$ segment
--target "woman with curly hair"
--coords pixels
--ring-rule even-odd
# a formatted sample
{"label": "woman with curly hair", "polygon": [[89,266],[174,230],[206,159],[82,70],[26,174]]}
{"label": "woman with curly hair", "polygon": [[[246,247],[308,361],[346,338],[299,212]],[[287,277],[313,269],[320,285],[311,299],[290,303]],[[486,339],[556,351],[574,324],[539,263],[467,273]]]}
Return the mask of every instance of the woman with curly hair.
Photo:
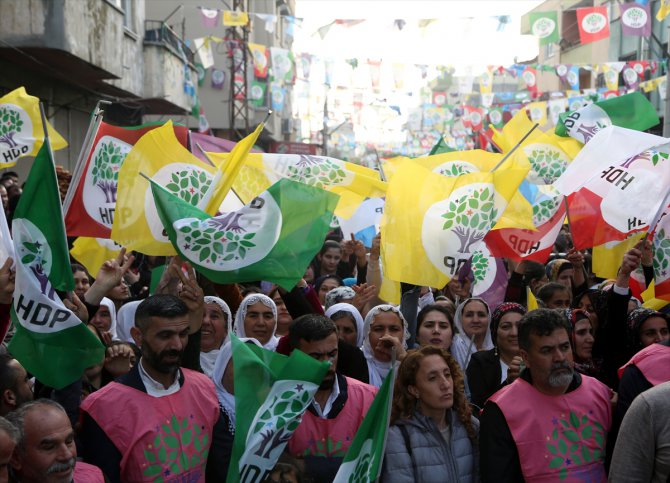
{"label": "woman with curly hair", "polygon": [[388,435],[381,481],[386,482],[472,482],[479,481],[478,435],[479,423],[473,416],[464,392],[463,374],[457,362],[447,351],[434,346],[427,346],[409,352],[399,367],[394,389],[391,419]]}

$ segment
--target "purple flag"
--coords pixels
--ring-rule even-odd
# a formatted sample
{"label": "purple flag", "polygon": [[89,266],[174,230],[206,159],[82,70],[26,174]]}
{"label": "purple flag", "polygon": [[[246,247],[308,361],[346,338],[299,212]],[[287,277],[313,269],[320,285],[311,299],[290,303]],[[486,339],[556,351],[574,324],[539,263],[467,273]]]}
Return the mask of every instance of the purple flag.
{"label": "purple flag", "polygon": [[625,3],[620,5],[621,11],[621,22],[623,35],[628,36],[650,37],[652,24],[649,4],[643,5],[635,3]]}
{"label": "purple flag", "polygon": [[638,88],[639,82],[639,78],[638,73],[629,65],[627,65],[623,68],[622,73],[623,79],[625,83],[627,88],[635,90]]}
{"label": "purple flag", "polygon": [[211,9],[200,7],[198,7],[200,11],[201,17],[201,21],[204,27],[211,28],[216,28],[219,24],[220,11],[217,9]]}
{"label": "purple flag", "polygon": [[[198,147],[199,144],[206,152],[230,152],[236,144],[234,141],[191,131],[189,134],[190,138],[190,146],[192,154],[199,158],[204,162],[209,164],[207,158]],[[258,150],[252,148],[250,152],[259,152]]]}
{"label": "purple flag", "polygon": [[225,81],[225,72],[221,70],[217,69],[211,69],[211,87],[215,89],[223,89]]}

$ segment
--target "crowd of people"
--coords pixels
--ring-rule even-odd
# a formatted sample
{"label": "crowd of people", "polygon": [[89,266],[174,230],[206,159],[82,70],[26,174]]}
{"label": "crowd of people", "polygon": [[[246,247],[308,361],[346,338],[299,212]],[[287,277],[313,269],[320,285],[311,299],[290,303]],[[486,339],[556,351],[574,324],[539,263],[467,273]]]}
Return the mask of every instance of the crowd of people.
{"label": "crowd of people", "polygon": [[[297,349],[317,360],[330,362],[330,367],[274,470],[260,481],[332,481],[385,377],[395,368],[396,374],[381,480],[387,482],[644,481],[670,481],[670,346],[667,314],[644,307],[631,295],[629,284],[632,272],[642,267],[648,285],[653,279],[650,243],[645,242],[625,252],[615,280],[594,280],[584,254],[573,249],[548,263],[505,261],[510,275],[504,301],[493,308],[486,300],[472,296],[473,274],[461,273],[444,287],[420,287],[402,283],[399,306],[379,298],[382,282],[379,235],[370,247],[332,232],[296,287],[290,291],[266,282],[221,285],[211,282],[178,258],[152,257],[123,251],[94,274],[72,261],[77,314],[105,347],[105,356],[65,389],[49,388],[36,379],[5,349],[13,334],[9,329],[0,356],[0,481],[45,482],[226,481],[237,427],[231,333],[244,342],[286,355]],[[14,285],[10,262],[0,268],[0,320],[8,325]],[[148,295],[152,268],[167,266],[153,294]],[[540,308],[528,310],[530,292]]]}

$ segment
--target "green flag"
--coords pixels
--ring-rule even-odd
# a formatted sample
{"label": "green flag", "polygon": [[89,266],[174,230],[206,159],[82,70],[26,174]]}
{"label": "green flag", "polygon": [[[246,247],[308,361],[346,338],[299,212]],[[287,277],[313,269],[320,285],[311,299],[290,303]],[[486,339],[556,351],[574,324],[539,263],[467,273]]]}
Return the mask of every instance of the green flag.
{"label": "green flag", "polygon": [[228,483],[263,481],[274,467],[286,444],[299,424],[303,413],[311,403],[330,364],[318,361],[295,349],[289,357],[264,349],[253,344],[245,344],[231,333],[233,357],[236,416],[234,442],[227,479]]}
{"label": "green flag", "polygon": [[641,131],[651,128],[660,122],[654,106],[640,91],[620,96],[594,103],[577,110],[560,114],[555,130],[556,135],[565,137],[569,136],[583,143],[587,142],[601,129],[611,125]]}
{"label": "green flag", "polygon": [[545,45],[551,43],[558,43],[560,39],[558,30],[557,11],[552,11],[548,12],[529,12],[529,22],[532,35],[538,37],[540,45]]}
{"label": "green flag", "polygon": [[71,291],[75,288],[70,265],[57,180],[48,140],[46,140],[36,157],[15,212],[12,227],[16,260],[15,290],[11,315],[16,330],[8,349],[24,367],[46,385],[59,389],[79,379],[87,367],[101,363],[104,357],[104,348],[98,339],[61,301],[55,290]]}
{"label": "green flag", "polygon": [[429,155],[433,155],[438,154],[452,152],[456,150],[451,148],[445,142],[443,137],[441,135],[440,138],[436,144],[434,145],[429,154]]}
{"label": "green flag", "polygon": [[389,426],[390,410],[392,400],[395,369],[391,369],[385,378],[352,442],[333,483],[354,483],[373,482],[377,480],[381,470],[386,442],[387,431]]}
{"label": "green flag", "polygon": [[213,217],[176,197],[152,181],[151,185],[158,214],[176,251],[211,281],[218,283],[245,282],[259,280],[271,281],[290,291],[302,277],[309,263],[319,250],[328,231],[339,196],[315,187],[286,179],[281,179],[238,211],[226,213]]}

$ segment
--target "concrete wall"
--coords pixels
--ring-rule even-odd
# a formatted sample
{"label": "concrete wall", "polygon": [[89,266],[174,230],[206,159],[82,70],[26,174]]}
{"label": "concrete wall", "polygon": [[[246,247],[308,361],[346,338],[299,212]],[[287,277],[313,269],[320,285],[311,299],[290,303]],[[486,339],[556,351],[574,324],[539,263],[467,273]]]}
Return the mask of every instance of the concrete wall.
{"label": "concrete wall", "polygon": [[146,97],[164,98],[170,102],[183,108],[190,111],[191,105],[189,98],[184,92],[183,84],[184,78],[184,63],[177,55],[162,45],[145,44],[144,48],[143,61],[144,78],[143,81],[143,91]]}
{"label": "concrete wall", "polygon": [[[215,9],[226,9],[225,5],[218,0],[146,0],[146,19],[163,20],[178,6],[183,5],[180,11],[174,14],[167,22],[181,36],[183,27],[184,36],[188,40],[209,36],[225,37],[226,31],[221,22],[216,28],[207,28],[202,25],[198,6]],[[231,61],[228,57],[225,43],[217,44],[213,44],[214,67],[227,73],[223,89],[212,89],[211,84],[211,69],[207,72],[203,85],[198,88],[199,98],[211,127],[216,133],[230,129]],[[249,36],[249,42],[262,44],[268,46],[279,46],[290,49],[290,39],[284,38],[282,20],[277,22],[274,34],[266,33],[263,21],[250,14],[251,29]],[[279,15],[275,0],[249,0],[248,11],[254,13],[267,13]],[[281,130],[281,113],[274,113],[266,129],[266,134],[271,134],[274,139],[282,139]],[[256,111],[250,108],[249,113],[250,127],[252,128],[265,117],[266,110]],[[253,67],[250,54],[248,54],[249,62],[247,69],[249,83],[253,78]],[[291,106],[290,101],[286,108],[286,117],[291,117]],[[190,118],[188,122],[191,127],[197,127],[197,120]],[[290,1],[288,6],[294,10],[294,2]]]}

